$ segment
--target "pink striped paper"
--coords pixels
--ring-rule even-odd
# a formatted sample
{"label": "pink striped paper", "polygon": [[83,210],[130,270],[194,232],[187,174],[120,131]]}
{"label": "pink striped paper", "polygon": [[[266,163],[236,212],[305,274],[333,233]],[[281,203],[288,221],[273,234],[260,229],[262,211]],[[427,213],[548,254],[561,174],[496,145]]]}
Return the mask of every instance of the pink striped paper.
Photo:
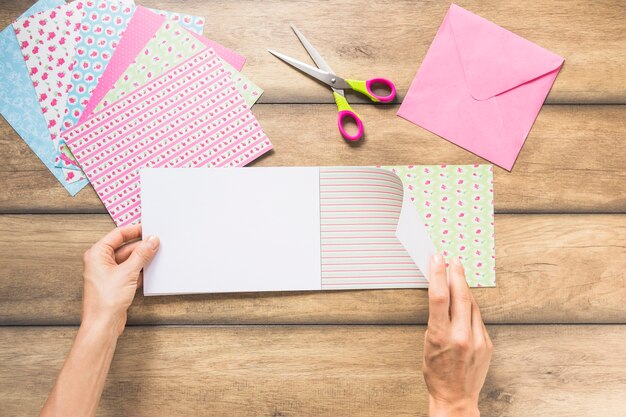
{"label": "pink striped paper", "polygon": [[118,226],[138,222],[141,216],[139,170],[144,167],[224,167],[243,166],[271,149],[272,145],[222,65],[216,53],[208,48],[97,113],[90,119],[64,132],[62,137],[67,143],[104,204]]}
{"label": "pink striped paper", "polygon": [[396,232],[403,201],[403,183],[394,173],[371,167],[334,167],[320,169],[321,273],[321,289],[412,288],[427,287],[428,282],[396,236]]}

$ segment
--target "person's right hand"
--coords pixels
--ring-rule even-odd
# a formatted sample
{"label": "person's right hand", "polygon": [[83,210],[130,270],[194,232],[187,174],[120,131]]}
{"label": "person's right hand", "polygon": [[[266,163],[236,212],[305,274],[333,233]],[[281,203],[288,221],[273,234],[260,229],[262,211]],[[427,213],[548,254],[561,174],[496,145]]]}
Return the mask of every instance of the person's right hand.
{"label": "person's right hand", "polygon": [[470,291],[465,278],[464,270],[459,260],[455,258],[449,267],[449,285],[446,276],[445,261],[441,255],[434,255],[430,263],[429,298],[429,313],[428,328],[425,335],[423,371],[425,380],[429,393],[429,408],[431,417],[472,417],[479,416],[478,403],[479,393],[483,386],[490,363],[493,347],[492,343],[482,320],[479,309]]}

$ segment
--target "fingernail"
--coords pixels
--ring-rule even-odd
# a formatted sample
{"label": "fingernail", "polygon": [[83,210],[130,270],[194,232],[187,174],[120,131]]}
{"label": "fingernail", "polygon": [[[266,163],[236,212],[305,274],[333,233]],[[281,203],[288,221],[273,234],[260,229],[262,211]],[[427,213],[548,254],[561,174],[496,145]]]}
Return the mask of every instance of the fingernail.
{"label": "fingernail", "polygon": [[435,264],[439,264],[439,265],[444,263],[444,259],[442,255],[438,253],[432,256],[432,258]]}
{"label": "fingernail", "polygon": [[455,266],[462,266],[462,263],[459,257],[453,257],[453,262]]}
{"label": "fingernail", "polygon": [[160,242],[158,237],[154,236],[149,236],[146,240],[146,241],[148,245],[152,250],[156,250],[159,246]]}

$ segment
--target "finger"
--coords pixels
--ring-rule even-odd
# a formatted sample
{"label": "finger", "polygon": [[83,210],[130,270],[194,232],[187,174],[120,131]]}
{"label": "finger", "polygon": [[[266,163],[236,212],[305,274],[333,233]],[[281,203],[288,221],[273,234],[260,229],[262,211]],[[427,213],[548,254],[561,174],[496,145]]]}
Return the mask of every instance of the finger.
{"label": "finger", "polygon": [[[482,317],[480,317],[481,324],[484,338],[488,346],[490,346],[492,343],[491,339],[488,332],[483,320],[482,321]],[[479,316],[480,316],[480,312],[479,311]]]}
{"label": "finger", "polygon": [[137,283],[137,287],[139,288],[143,286],[143,272],[140,272],[139,275]]}
{"label": "finger", "polygon": [[122,246],[122,247],[115,251],[115,257],[116,263],[120,264],[126,261],[131,254],[134,249],[140,244],[141,244],[141,241],[136,241]]}
{"label": "finger", "polygon": [[450,281],[450,311],[451,321],[454,326],[461,329],[465,329],[469,332],[471,329],[472,297],[467,283],[465,277],[463,266],[458,258],[454,257],[449,269]]}
{"label": "finger", "polygon": [[160,244],[159,238],[151,236],[142,241],[132,252],[126,261],[122,265],[130,270],[133,274],[138,274],[144,266],[146,266],[153,258],[155,256]]}
{"label": "finger", "polygon": [[122,246],[125,243],[134,239],[141,238],[142,228],[140,223],[135,225],[130,225],[116,228],[110,232],[106,235],[99,241],[95,244],[98,245],[107,246],[115,250]]}
{"label": "finger", "polygon": [[473,339],[476,344],[483,344],[486,342],[485,335],[486,331],[482,320],[479,308],[477,303],[473,299],[472,306],[472,314],[471,319],[472,335]]}
{"label": "finger", "polygon": [[443,325],[449,323],[450,319],[449,312],[450,300],[449,289],[446,276],[446,271],[445,262],[443,256],[439,254],[436,254],[431,257],[430,264],[430,275],[428,292],[429,300],[429,323]]}
{"label": "finger", "polygon": [[489,350],[492,350],[493,348],[493,344],[488,331],[487,330],[485,325],[483,321],[483,324],[482,324],[484,335],[486,344]]}

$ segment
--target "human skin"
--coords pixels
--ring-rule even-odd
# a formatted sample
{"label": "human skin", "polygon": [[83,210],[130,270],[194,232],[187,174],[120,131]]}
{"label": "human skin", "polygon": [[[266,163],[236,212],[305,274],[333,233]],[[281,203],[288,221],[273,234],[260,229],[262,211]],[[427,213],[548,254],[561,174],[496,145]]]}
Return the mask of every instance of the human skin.
{"label": "human skin", "polygon": [[79,416],[84,417],[95,416],[104,385],[114,353],[118,337],[122,334],[126,323],[127,311],[142,280],[141,270],[155,255],[160,244],[157,237],[149,237],[141,241],[141,225],[134,225],[115,229],[90,248],[84,255],[84,285],[81,324],[70,352],[59,374],[55,384],[40,414],[43,417]]}

